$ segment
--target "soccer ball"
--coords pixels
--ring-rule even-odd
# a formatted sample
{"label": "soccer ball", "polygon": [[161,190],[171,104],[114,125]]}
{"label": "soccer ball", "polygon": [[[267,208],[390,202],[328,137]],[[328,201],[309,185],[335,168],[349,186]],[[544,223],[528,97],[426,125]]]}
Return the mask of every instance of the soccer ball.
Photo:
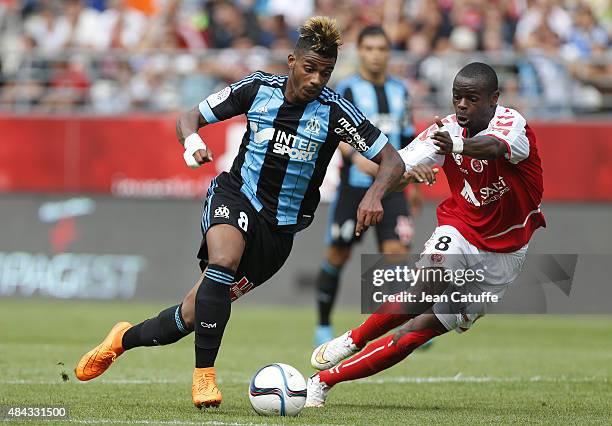
{"label": "soccer ball", "polygon": [[288,364],[276,363],[274,364],[266,365],[256,372],[250,382],[249,393],[249,398],[252,406],[257,413],[261,415],[269,415],[294,416],[298,415],[305,405],[307,393],[305,380],[298,370]]}

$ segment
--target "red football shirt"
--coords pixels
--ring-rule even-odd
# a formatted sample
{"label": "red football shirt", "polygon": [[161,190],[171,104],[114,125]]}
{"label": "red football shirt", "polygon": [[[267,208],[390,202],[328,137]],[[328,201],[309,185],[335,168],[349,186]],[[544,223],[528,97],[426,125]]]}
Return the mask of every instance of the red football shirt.
{"label": "red football shirt", "polygon": [[[513,109],[498,106],[495,115],[486,129],[474,136],[489,135],[497,138],[506,144],[508,153],[503,157],[492,160],[480,160],[460,154],[438,155],[431,136],[438,129],[435,124],[423,132],[401,153],[408,168],[418,162],[436,162],[441,165],[446,175],[452,196],[444,201],[437,208],[438,225],[452,225],[472,244],[481,249],[494,252],[511,252],[519,249],[528,243],[534,231],[539,227],[545,226],[545,220],[540,208],[543,190],[542,168],[537,148],[535,135],[521,115]],[[466,137],[464,129],[459,126],[453,113],[442,120],[451,135]]]}

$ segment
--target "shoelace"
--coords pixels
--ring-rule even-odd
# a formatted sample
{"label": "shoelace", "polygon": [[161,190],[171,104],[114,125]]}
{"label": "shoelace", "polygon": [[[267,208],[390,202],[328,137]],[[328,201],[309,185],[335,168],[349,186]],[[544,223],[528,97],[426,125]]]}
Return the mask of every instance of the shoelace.
{"label": "shoelace", "polygon": [[197,388],[198,392],[203,392],[207,389],[209,382],[213,382],[214,384],[215,376],[215,375],[211,373],[205,373],[205,374],[199,377],[197,381]]}

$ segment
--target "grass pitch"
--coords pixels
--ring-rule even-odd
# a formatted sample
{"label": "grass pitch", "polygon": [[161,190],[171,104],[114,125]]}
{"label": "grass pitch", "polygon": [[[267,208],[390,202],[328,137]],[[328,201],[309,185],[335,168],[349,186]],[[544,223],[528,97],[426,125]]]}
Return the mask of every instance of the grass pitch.
{"label": "grass pitch", "polygon": [[[271,418],[257,416],[250,407],[247,394],[249,377],[262,365],[273,362],[283,362],[295,366],[306,376],[313,372],[309,366],[315,310],[308,308],[256,307],[243,300],[235,305],[218,360],[217,369],[224,400],[219,409],[199,411],[192,407],[190,391],[193,360],[193,336],[169,347],[141,348],[126,352],[104,376],[87,383],[79,383],[71,372],[79,356],[99,342],[116,320],[138,321],[157,314],[164,305],[124,303],[99,303],[9,300],[0,300],[0,405],[67,406],[71,419],[44,423],[111,424],[221,425],[230,424],[362,424],[485,423],[611,424],[612,417],[612,317],[544,316],[489,316],[478,322],[471,331],[462,335],[452,333],[438,338],[431,349],[417,352],[395,367],[369,379],[338,385],[332,392],[325,409],[305,409],[298,418]],[[363,316],[344,310],[335,315],[337,331],[361,322]],[[62,380],[62,372],[67,373],[69,380]]]}

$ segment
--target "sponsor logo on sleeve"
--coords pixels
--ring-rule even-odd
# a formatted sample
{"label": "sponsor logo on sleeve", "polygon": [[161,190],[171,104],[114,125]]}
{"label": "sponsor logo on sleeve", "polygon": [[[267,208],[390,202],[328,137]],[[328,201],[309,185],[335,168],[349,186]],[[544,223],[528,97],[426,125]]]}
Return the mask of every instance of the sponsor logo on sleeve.
{"label": "sponsor logo on sleeve", "polygon": [[359,152],[366,152],[369,148],[364,138],[358,133],[357,128],[350,123],[347,119],[343,117],[338,121],[339,127],[334,128],[334,133],[341,137],[342,141],[349,144]]}
{"label": "sponsor logo on sleeve", "polygon": [[210,107],[210,108],[214,108],[224,101],[228,98],[231,92],[231,88],[228,86],[226,87],[220,91],[212,94],[207,97],[207,101]]}

